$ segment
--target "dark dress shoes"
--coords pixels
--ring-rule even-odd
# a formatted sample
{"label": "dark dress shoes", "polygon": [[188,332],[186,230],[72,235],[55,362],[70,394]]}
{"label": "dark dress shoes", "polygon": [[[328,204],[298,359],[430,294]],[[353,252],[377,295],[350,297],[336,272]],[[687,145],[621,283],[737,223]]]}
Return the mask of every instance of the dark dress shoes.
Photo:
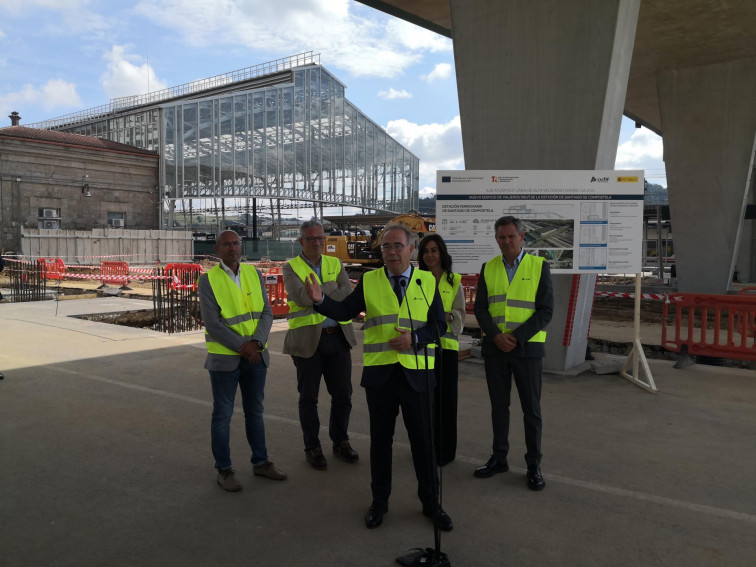
{"label": "dark dress shoes", "polygon": [[542,475],[539,467],[529,467],[527,471],[527,484],[528,488],[535,491],[539,491],[545,488],[545,482]]}
{"label": "dark dress shoes", "polygon": [[383,521],[383,517],[386,512],[378,508],[374,505],[371,505],[366,515],[365,519],[365,523],[367,528],[371,529],[379,527]]}
{"label": "dark dress shoes", "polygon": [[[453,522],[449,515],[439,506],[438,513],[438,525],[440,530],[446,532],[452,531],[453,527]],[[434,515],[432,507],[423,507],[423,515],[432,519],[433,519]]]}
{"label": "dark dress shoes", "polygon": [[359,460],[359,456],[357,452],[351,447],[350,442],[347,440],[333,445],[333,453],[340,458],[349,463],[355,463]]}
{"label": "dark dress shoes", "polygon": [[509,469],[508,465],[506,461],[502,462],[497,460],[496,458],[492,456],[485,465],[475,470],[474,476],[478,478],[487,478],[499,473],[507,472]]}

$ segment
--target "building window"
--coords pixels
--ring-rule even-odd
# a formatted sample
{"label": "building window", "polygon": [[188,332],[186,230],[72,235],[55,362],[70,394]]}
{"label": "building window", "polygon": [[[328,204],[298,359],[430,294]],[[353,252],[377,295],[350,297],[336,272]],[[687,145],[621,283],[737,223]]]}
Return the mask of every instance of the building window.
{"label": "building window", "polygon": [[38,208],[38,228],[43,229],[60,229],[60,209],[54,208]]}
{"label": "building window", "polygon": [[125,228],[125,213],[121,212],[108,212],[107,221],[108,227],[113,228]]}

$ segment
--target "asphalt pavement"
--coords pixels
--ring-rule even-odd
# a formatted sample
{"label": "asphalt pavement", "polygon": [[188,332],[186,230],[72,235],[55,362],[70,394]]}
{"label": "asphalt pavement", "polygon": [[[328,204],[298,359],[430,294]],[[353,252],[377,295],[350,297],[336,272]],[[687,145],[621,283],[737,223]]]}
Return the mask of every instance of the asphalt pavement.
{"label": "asphalt pavement", "polygon": [[[270,339],[271,361],[266,388],[266,427],[270,458],[290,476],[283,483],[253,476],[240,414],[232,422],[232,456],[243,491],[227,494],[216,485],[209,439],[211,397],[202,332],[167,334],[80,319],[76,315],[145,309],[145,301],[111,297],[0,305],[0,369],[6,377],[0,384],[0,566],[212,566],[216,565],[293,566],[388,566],[412,548],[434,546],[432,523],[421,514],[406,433],[398,419],[394,456],[394,489],[383,526],[369,531],[362,520],[370,502],[368,414],[360,383],[361,350],[353,351],[353,410],[349,435],[361,461],[351,465],[333,458],[325,428],[321,436],[329,469],[313,470],[305,462],[298,416],[295,370],[290,358],[280,353],[287,323],[276,320]],[[515,401],[512,408],[510,472],[487,479],[473,478],[472,471],[486,461],[491,451],[490,407],[481,360],[472,358],[460,362],[458,451],[456,460],[443,469],[443,505],[454,521],[454,531],[442,535],[441,546],[454,566],[543,565],[547,566],[756,565],[756,374],[753,370],[696,365],[676,370],[672,361],[648,360],[659,393],[649,393],[615,374],[545,375],[543,390],[545,490],[536,494],[526,488],[521,412]],[[321,423],[327,424],[328,395],[321,387]],[[591,326],[591,336],[602,333],[603,324]]]}

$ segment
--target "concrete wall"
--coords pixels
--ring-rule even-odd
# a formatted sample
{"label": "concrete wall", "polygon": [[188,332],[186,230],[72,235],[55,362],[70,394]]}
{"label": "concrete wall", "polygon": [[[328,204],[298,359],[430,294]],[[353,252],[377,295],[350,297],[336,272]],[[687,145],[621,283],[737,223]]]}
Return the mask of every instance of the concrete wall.
{"label": "concrete wall", "polygon": [[[135,229],[155,229],[159,228],[158,158],[30,141],[1,138],[0,143],[0,246],[7,251],[21,250],[21,228],[39,228],[40,209],[56,209],[60,211],[59,224],[60,229],[87,230],[108,227],[108,213],[124,213],[125,227]],[[86,198],[81,191],[84,183],[88,184],[92,197]]]}
{"label": "concrete wall", "polygon": [[106,229],[94,229],[90,231],[30,229],[22,228],[21,243],[21,250],[24,255],[31,258],[45,257],[50,258],[60,258],[67,264],[95,265],[102,261],[125,261],[136,264],[153,264],[158,261],[163,263],[172,262],[190,262],[193,256],[193,240],[191,232],[181,231]]}

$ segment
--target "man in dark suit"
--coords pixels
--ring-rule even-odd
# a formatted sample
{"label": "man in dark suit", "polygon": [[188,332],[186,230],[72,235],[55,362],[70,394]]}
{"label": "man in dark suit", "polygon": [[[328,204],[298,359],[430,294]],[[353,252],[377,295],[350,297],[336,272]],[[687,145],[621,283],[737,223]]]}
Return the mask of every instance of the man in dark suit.
{"label": "man in dark suit", "polygon": [[492,410],[493,452],[487,463],[474,471],[477,478],[486,478],[509,470],[507,459],[509,448],[509,411],[512,377],[515,382],[523,410],[526,447],[527,485],[531,490],[541,490],[546,486],[540,470],[542,421],[540,403],[546,333],[544,329],[552,317],[554,299],[549,267],[543,258],[526,254],[522,248],[525,235],[521,220],[506,215],[495,222],[495,238],[502,253],[482,265],[478,282],[474,312],[484,336],[482,350]]}
{"label": "man in dark suit", "polygon": [[435,380],[433,373],[435,350],[432,346],[445,331],[446,324],[442,301],[433,274],[411,267],[410,258],[414,248],[409,230],[404,225],[389,225],[382,234],[381,247],[385,268],[366,273],[352,293],[339,303],[324,295],[316,279],[312,277],[306,289],[317,311],[335,320],[347,320],[365,311],[364,367],[361,384],[365,389],[370,417],[371,444],[370,448],[372,503],[365,518],[368,529],[380,526],[387,511],[392,479],[392,444],[396,420],[400,407],[409,438],[423,514],[431,518],[437,517],[439,529],[450,531],[453,527],[451,519],[438,504],[438,477],[432,451],[433,447],[432,424],[430,416]]}

